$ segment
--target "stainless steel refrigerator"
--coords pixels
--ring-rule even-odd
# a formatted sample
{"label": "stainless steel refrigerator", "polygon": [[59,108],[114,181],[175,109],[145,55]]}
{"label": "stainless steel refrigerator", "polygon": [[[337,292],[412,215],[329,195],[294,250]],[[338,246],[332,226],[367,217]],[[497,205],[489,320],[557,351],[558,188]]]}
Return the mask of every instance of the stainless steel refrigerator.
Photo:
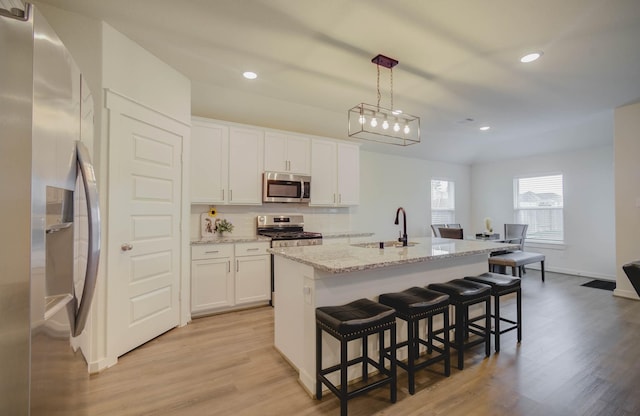
{"label": "stainless steel refrigerator", "polygon": [[86,388],[88,377],[87,365],[78,347],[78,337],[85,327],[95,287],[100,249],[100,221],[95,175],[90,161],[93,133],[93,104],[90,92],[71,56],[55,33],[35,7],[16,0],[0,0],[0,202],[2,241],[0,245],[0,415],[82,415],[84,406],[81,391]]}

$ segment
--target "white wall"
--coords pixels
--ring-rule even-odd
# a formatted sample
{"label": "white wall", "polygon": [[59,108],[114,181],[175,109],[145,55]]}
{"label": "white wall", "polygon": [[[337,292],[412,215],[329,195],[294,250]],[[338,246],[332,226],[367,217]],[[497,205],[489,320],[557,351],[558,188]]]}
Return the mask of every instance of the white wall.
{"label": "white wall", "polygon": [[467,234],[474,231],[470,226],[470,199],[469,166],[407,158],[385,154],[361,150],[360,171],[360,205],[352,209],[351,223],[354,230],[375,232],[377,237],[384,240],[397,238],[401,225],[393,225],[397,208],[401,206],[405,209],[407,216],[407,233],[409,237],[431,236],[430,182],[432,178],[448,179],[454,181],[456,186],[456,222],[461,223]]}
{"label": "white wall", "polygon": [[638,297],[630,282],[622,270],[622,265],[640,259],[640,164],[638,160],[640,153],[640,102],[618,108],[614,111],[615,123],[614,152],[615,156],[615,173],[616,259],[616,274],[617,286],[614,294],[637,299]]}
{"label": "white wall", "polygon": [[472,223],[478,230],[482,230],[484,217],[493,218],[494,231],[504,233],[504,223],[514,223],[513,196],[513,179],[517,176],[562,173],[564,180],[564,216],[565,244],[558,247],[546,246],[528,243],[526,249],[546,254],[545,266],[547,270],[611,280],[615,280],[615,259],[613,151],[612,145],[576,151],[472,166],[471,175]]}

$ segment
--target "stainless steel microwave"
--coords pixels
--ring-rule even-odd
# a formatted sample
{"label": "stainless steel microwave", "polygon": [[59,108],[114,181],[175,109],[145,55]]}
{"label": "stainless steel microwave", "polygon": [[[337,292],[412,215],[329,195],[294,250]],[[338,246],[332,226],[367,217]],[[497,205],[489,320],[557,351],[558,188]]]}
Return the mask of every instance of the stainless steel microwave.
{"label": "stainless steel microwave", "polygon": [[263,177],[263,202],[298,203],[308,203],[310,200],[310,186],[311,176],[300,175],[278,172],[264,172]]}

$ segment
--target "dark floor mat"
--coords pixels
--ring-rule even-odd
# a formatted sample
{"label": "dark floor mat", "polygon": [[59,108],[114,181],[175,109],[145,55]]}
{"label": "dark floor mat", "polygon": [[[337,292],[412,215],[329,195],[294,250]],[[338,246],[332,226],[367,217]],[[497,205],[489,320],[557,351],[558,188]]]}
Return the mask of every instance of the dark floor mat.
{"label": "dark floor mat", "polygon": [[580,286],[602,289],[612,291],[616,288],[616,282],[612,281],[598,280],[596,279],[583,284]]}

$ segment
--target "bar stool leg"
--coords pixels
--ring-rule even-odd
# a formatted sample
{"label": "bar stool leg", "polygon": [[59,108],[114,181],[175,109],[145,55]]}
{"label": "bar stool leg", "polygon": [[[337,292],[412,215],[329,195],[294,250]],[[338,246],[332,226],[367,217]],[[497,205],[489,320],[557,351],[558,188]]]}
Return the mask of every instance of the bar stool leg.
{"label": "bar stool leg", "polygon": [[463,349],[465,332],[464,325],[464,311],[460,310],[461,308],[465,308],[461,305],[455,305],[455,323],[454,344],[455,342],[458,358],[458,369],[462,370],[464,366],[464,353]]}
{"label": "bar stool leg", "polygon": [[498,352],[500,351],[500,299],[500,295],[496,294],[493,295],[494,301],[494,323],[495,329],[494,327],[495,333],[495,351]]}
{"label": "bar stool leg", "polygon": [[[391,403],[396,403],[397,399],[397,350],[396,345],[397,341],[396,334],[396,325],[393,325],[390,330],[390,334],[391,338],[390,345],[391,350],[390,355],[391,380],[390,385],[390,399]],[[380,333],[384,344],[384,330]],[[383,366],[385,361],[381,360]]]}
{"label": "bar stool leg", "polygon": [[320,380],[320,374],[322,366],[322,331],[320,327],[316,324],[316,384],[316,398],[321,401],[322,397],[322,384]]}
{"label": "bar stool leg", "polygon": [[518,343],[520,343],[522,338],[522,321],[521,300],[521,291],[520,289],[516,292],[517,296],[517,306],[516,304],[517,310],[517,339]]}
{"label": "bar stool leg", "polygon": [[485,351],[486,357],[489,357],[491,353],[490,349],[491,337],[491,327],[490,329],[491,321],[491,314],[490,295],[485,302],[485,328],[484,332],[485,336]]}
{"label": "bar stool leg", "polygon": [[433,340],[433,317],[429,315],[428,319],[427,328],[427,338],[428,342],[427,351],[428,354],[431,354],[433,350],[432,348]]}
{"label": "bar stool leg", "polygon": [[415,371],[414,367],[416,358],[418,353],[417,348],[416,335],[416,327],[415,323],[413,319],[408,319],[407,324],[408,333],[407,338],[407,344],[408,366],[407,370],[408,374],[408,381],[409,391],[412,396],[415,392]]}
{"label": "bar stool leg", "polygon": [[365,382],[369,381],[368,380],[368,338],[365,334],[362,339],[362,359],[363,357],[362,366],[362,380]]}
{"label": "bar stool leg", "polygon": [[348,341],[344,339],[340,341],[341,345],[341,352],[340,375],[341,380],[340,391],[341,396],[340,399],[341,416],[347,416],[348,389],[347,388],[347,371],[348,367],[347,362],[348,362],[347,349]]}
{"label": "bar stool leg", "polygon": [[[444,330],[443,335],[443,339],[446,340],[443,346],[445,353],[445,376],[450,376],[450,356],[449,333],[449,309],[448,307],[444,310],[443,319],[443,328]],[[433,339],[430,339],[430,345],[433,341]]]}

